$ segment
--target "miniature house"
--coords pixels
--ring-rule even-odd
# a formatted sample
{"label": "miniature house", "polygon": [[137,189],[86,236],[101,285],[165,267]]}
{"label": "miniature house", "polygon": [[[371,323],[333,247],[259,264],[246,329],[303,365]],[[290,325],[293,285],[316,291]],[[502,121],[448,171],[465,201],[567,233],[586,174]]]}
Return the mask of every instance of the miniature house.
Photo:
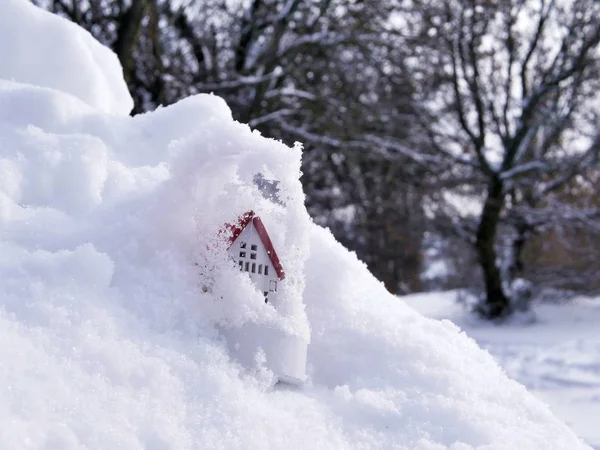
{"label": "miniature house", "polygon": [[237,224],[227,227],[232,231],[228,253],[236,263],[240,270],[247,273],[259,291],[263,293],[266,303],[270,303],[277,307],[277,297],[278,283],[284,280],[285,274],[276,252],[264,225],[260,218],[255,215],[253,211],[249,211],[240,218]]}
{"label": "miniature house", "polygon": [[[253,367],[258,352],[262,351],[266,359],[266,365],[276,376],[278,381],[298,385],[306,380],[307,342],[298,336],[287,333],[283,330],[254,323],[247,323],[242,327],[223,329],[231,354],[247,367]],[[249,276],[257,290],[264,296],[264,302],[278,308],[280,287],[285,278],[284,270],[272,242],[262,221],[252,210],[241,216],[236,223],[226,225],[229,246],[227,252],[238,268]]]}

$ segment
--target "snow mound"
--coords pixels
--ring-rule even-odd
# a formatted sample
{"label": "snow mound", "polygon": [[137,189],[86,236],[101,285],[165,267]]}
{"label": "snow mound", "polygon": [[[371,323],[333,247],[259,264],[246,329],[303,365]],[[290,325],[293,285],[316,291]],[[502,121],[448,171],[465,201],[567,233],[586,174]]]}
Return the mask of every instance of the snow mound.
{"label": "snow mound", "polygon": [[123,79],[122,70],[116,55],[98,42],[86,31],[65,19],[49,13],[23,0],[1,0],[0,5],[0,79],[10,80],[58,90],[71,94],[103,112],[118,114],[127,114],[133,109],[133,102]]}
{"label": "snow mound", "polygon": [[[134,117],[106,114],[65,92],[6,80],[0,83],[0,408],[0,449],[158,448],[163,449],[223,448],[416,449],[573,449],[588,448],[520,385],[508,379],[493,359],[451,323],[425,319],[386,291],[357,259],[309,219],[299,178],[301,150],[265,138],[233,120],[225,103],[215,96],[196,96],[149,114]],[[254,367],[243,367],[230,356],[219,328],[249,323],[276,326],[309,340],[308,380],[303,390],[280,388],[258,353]],[[216,237],[221,227],[249,209],[258,212],[265,224],[287,274],[279,311],[264,302],[245,274],[232,267]],[[265,197],[253,181],[257,175],[280,182],[276,203]],[[61,20],[65,33],[82,33]]]}

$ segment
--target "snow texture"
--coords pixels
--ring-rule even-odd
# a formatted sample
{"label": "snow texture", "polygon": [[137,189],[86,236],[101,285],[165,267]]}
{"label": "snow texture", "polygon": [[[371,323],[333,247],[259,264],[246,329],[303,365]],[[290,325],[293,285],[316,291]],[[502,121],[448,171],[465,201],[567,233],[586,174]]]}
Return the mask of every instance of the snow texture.
{"label": "snow texture", "polygon": [[[233,120],[226,104],[215,96],[195,96],[145,115],[129,117],[74,96],[68,86],[75,76],[88,80],[98,69],[95,60],[76,58],[77,46],[65,42],[63,57],[75,65],[62,80],[56,71],[45,69],[43,59],[28,58],[8,80],[0,80],[0,397],[0,449],[269,449],[518,449],[575,449],[589,448],[521,385],[509,379],[493,359],[450,322],[426,319],[389,294],[356,258],[308,218],[299,177],[301,150],[265,138]],[[286,281],[280,293],[281,307],[277,312],[227,258],[221,241],[214,238],[222,226],[250,208],[261,214],[286,271]],[[303,389],[280,388],[258,352],[253,367],[243,367],[230,356],[219,329],[251,323],[276,327],[309,340],[308,380]],[[0,17],[27,24],[35,20],[54,24],[51,32],[24,26],[1,27],[4,43],[56,35],[96,48],[85,34],[63,20],[49,18],[21,1],[0,2]],[[278,180],[278,201],[269,201],[253,183],[258,172],[268,180]],[[121,86],[120,69],[107,63],[97,76]],[[11,60],[15,46],[0,45],[0,61]]]}
{"label": "snow texture", "polygon": [[597,426],[600,415],[600,337],[597,330],[600,319],[600,298],[576,298],[567,302],[535,303],[535,321],[520,321],[501,327],[492,326],[474,319],[455,301],[455,292],[442,293],[413,295],[404,298],[408,304],[429,317],[452,320],[494,356],[510,376],[522,383],[535,395],[549,404],[555,413],[573,427],[576,432],[595,448],[600,449],[600,431]]}
{"label": "snow texture", "polygon": [[123,79],[121,66],[115,54],[95,40],[88,32],[63,18],[49,13],[23,0],[1,0],[0,5],[0,78],[58,90],[72,95],[103,112],[117,114],[127,114],[133,109],[133,102]]}

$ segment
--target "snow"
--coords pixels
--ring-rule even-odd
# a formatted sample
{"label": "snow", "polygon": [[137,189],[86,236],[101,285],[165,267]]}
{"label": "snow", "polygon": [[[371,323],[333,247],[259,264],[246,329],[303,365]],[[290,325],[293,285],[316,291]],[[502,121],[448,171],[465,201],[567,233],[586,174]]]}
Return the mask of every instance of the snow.
{"label": "snow", "polygon": [[[358,259],[337,243],[329,232],[313,224],[306,212],[300,178],[301,146],[289,148],[233,121],[226,103],[214,96],[194,96],[171,106],[133,118],[72,94],[69,81],[77,74],[84,78],[89,66],[59,76],[51,70],[36,75],[41,81],[32,84],[29,69],[0,81],[0,343],[0,449],[79,449],[84,448],[155,449],[230,448],[409,449],[580,449],[589,448],[543,404],[505,374],[499,365],[451,322],[426,319],[387,292]],[[250,208],[261,215],[287,274],[275,310],[227,258],[223,242],[215,237],[223,226]],[[247,324],[275,328],[309,341],[307,381],[301,390],[279,386],[260,352],[254,355],[254,365],[244,366],[230,356],[221,330]],[[42,17],[39,24],[53,21],[56,34],[90,37],[66,22],[43,15],[23,1],[11,1],[1,6],[17,22]],[[271,201],[253,184],[258,174],[269,180],[278,180],[278,201]],[[96,76],[108,80],[119,79],[121,69],[106,65]],[[44,36],[45,31],[23,27],[22,39]],[[64,58],[79,65],[91,63],[65,53],[77,51],[66,46]],[[12,58],[13,49],[0,45],[1,61]],[[120,79],[109,87],[119,90]]]}
{"label": "snow", "polygon": [[499,327],[476,321],[455,301],[455,294],[450,292],[403,297],[405,301],[416,310],[432,318],[450,320],[459,326],[480,345],[491,353],[511,377],[524,384],[529,391],[548,404],[555,413],[596,449],[600,449],[600,433],[597,419],[600,415],[600,337],[597,330],[600,319],[600,299],[580,297],[565,303],[540,303],[535,305],[535,322],[521,324],[517,323]]}
{"label": "snow", "polygon": [[13,80],[37,86],[55,89],[72,95],[103,112],[117,114],[127,114],[133,109],[133,102],[123,79],[121,66],[115,54],[95,40],[88,32],[63,18],[49,13],[23,0],[1,0],[0,5],[0,79]]}

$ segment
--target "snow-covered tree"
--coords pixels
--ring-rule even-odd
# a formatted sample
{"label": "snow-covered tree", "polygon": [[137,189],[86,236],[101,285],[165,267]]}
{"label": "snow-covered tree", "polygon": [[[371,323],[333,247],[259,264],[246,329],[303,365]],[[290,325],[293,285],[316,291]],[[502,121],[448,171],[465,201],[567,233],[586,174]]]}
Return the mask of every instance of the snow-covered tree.
{"label": "snow-covered tree", "polygon": [[[509,273],[517,273],[523,241],[532,231],[557,225],[561,220],[598,219],[598,209],[579,208],[573,203],[566,206],[559,193],[578,180],[578,176],[587,170],[598,167],[599,70],[600,4],[594,0],[484,1],[431,0],[420,3],[418,15],[421,21],[420,45],[415,47],[414,58],[429,84],[421,89],[421,103],[430,114],[422,123],[438,151],[452,166],[449,170],[457,184],[466,182],[469,199],[481,206],[476,222],[461,222],[464,231],[475,247],[485,284],[485,297],[479,306],[479,313],[490,319],[502,318],[512,311]],[[504,223],[514,226],[514,239],[508,251],[499,252],[499,227]]]}

